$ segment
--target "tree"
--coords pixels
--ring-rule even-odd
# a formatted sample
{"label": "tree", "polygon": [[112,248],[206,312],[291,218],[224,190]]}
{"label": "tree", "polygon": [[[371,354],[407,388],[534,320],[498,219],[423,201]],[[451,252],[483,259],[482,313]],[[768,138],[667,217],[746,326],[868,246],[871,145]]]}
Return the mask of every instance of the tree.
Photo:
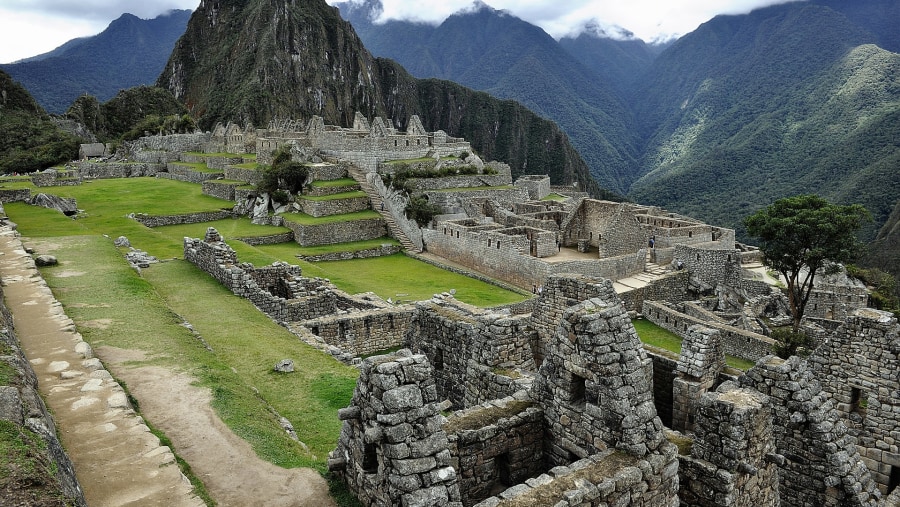
{"label": "tree", "polygon": [[851,261],[858,252],[860,245],[856,238],[855,233],[865,221],[872,220],[869,213],[862,205],[835,205],[816,195],[800,195],[781,199],[749,216],[743,221],[749,234],[761,240],[760,248],[764,255],[766,265],[779,272],[786,279],[794,332],[798,331],[813,285],[815,276],[829,261],[841,263]]}

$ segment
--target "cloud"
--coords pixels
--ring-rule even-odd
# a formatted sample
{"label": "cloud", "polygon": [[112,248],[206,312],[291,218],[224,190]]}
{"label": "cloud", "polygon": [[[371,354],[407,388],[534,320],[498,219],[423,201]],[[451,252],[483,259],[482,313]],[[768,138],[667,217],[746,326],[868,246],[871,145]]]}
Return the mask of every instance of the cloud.
{"label": "cloud", "polygon": [[[541,27],[548,33],[557,38],[568,35],[576,35],[587,29],[594,31],[598,29],[609,36],[619,38],[637,37],[649,41],[683,35],[719,14],[745,14],[756,8],[798,0],[678,0],[630,0],[626,1],[592,0],[486,0],[491,7],[500,10],[505,10],[524,20]],[[384,9],[378,21],[393,19],[434,23],[439,23],[455,12],[472,8],[474,0],[446,0],[423,7],[421,0],[381,0]],[[359,4],[372,2],[370,0],[345,0]],[[342,0],[326,0],[332,5]]]}
{"label": "cloud", "polygon": [[79,20],[104,22],[104,26],[124,13],[130,13],[141,18],[149,19],[171,9],[195,9],[199,4],[201,0],[145,0],[138,2],[131,0],[5,0],[2,7],[3,11],[37,15],[45,18],[55,18],[75,21]]}

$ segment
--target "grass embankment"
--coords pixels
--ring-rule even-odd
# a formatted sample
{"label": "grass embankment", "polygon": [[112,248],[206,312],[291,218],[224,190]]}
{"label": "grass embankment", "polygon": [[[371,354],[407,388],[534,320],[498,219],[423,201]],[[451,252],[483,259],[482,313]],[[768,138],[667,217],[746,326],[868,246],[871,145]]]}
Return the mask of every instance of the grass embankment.
{"label": "grass embankment", "polygon": [[358,184],[355,179],[349,178],[341,178],[343,179],[327,180],[316,180],[311,183],[310,186],[316,188],[326,188],[345,187],[354,186]]}
{"label": "grass embankment", "polygon": [[[645,319],[636,319],[632,321],[642,343],[666,350],[680,355],[682,342],[681,337]],[[739,370],[746,371],[754,366],[755,362],[726,354],[726,365]]]}
{"label": "grass embankment", "polygon": [[296,223],[303,225],[318,225],[361,220],[374,219],[381,218],[380,214],[373,210],[363,210],[363,211],[319,217],[313,217],[304,213],[286,213],[281,215],[285,221]]}
{"label": "grass embankment", "polygon": [[364,198],[368,196],[362,191],[349,191],[335,194],[331,194],[326,196],[302,196],[299,198],[311,201],[325,201],[346,199],[357,198]]}

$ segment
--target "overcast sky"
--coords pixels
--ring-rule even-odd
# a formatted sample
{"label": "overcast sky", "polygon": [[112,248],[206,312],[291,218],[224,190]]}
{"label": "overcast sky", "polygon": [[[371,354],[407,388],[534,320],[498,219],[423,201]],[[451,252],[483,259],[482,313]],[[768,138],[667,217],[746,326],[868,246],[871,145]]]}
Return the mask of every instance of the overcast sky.
{"label": "overcast sky", "polygon": [[[497,9],[505,9],[518,17],[539,26],[556,38],[574,33],[592,20],[612,35],[621,27],[646,41],[688,33],[718,14],[742,14],[758,7],[781,3],[789,0],[488,0],[488,4]],[[98,34],[113,20],[127,12],[148,20],[172,8],[195,9],[201,0],[0,0],[0,63],[6,63],[47,52],[74,38]],[[434,22],[439,22],[451,13],[473,6],[472,0],[383,0],[385,17]],[[339,0],[326,0],[332,5]]]}

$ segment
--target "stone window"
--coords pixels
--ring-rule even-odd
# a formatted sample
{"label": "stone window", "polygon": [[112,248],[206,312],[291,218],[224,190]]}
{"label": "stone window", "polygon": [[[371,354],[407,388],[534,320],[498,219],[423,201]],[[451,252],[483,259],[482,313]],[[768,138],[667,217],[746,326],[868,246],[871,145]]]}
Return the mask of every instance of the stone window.
{"label": "stone window", "polygon": [[572,372],[571,376],[570,393],[569,391],[570,398],[570,402],[575,405],[584,405],[585,401],[586,379]]}
{"label": "stone window", "polygon": [[867,397],[859,387],[851,387],[850,398],[850,413],[857,414],[864,418],[866,414],[867,404],[868,402]]}
{"label": "stone window", "polygon": [[443,350],[438,346],[435,350],[433,365],[434,370],[443,370],[444,366],[443,354]]}
{"label": "stone window", "polygon": [[507,453],[499,454],[495,459],[495,466],[497,481],[498,483],[507,488],[514,485],[512,478],[509,454]]}
{"label": "stone window", "polygon": [[691,238],[692,238],[692,231],[689,231],[688,233],[688,237]]}
{"label": "stone window", "polygon": [[891,494],[897,487],[900,483],[900,467],[896,466],[891,466],[891,467],[887,489],[887,494]]}
{"label": "stone window", "polygon": [[362,468],[365,473],[370,474],[378,473],[378,466],[377,447],[375,443],[365,444]]}

